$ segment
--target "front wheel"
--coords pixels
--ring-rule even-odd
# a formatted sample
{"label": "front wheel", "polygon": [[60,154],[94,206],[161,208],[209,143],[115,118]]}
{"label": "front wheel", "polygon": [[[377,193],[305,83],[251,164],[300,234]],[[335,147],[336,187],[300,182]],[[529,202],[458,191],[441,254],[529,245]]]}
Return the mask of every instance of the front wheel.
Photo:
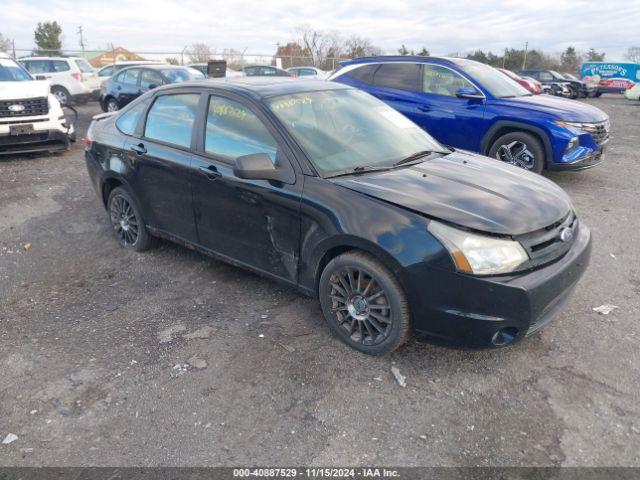
{"label": "front wheel", "polygon": [[338,338],[351,347],[367,354],[378,355],[390,352],[398,348],[410,338],[410,317],[408,304],[404,292],[395,277],[383,264],[373,257],[362,252],[347,252],[331,260],[322,272],[319,283],[318,292],[324,317]]}
{"label": "front wheel", "polygon": [[541,174],[545,164],[545,153],[541,142],[531,134],[523,132],[512,132],[499,137],[492,145],[488,152],[488,156],[527,170]]}
{"label": "front wheel", "polygon": [[106,112],[115,112],[119,110],[120,108],[119,104],[117,100],[113,98],[109,98],[106,103]]}

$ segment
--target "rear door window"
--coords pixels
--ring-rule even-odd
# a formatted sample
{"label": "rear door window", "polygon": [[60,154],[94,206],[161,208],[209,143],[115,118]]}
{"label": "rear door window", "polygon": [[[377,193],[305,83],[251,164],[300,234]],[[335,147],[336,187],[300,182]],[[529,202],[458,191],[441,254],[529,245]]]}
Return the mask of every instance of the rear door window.
{"label": "rear door window", "polygon": [[149,103],[148,99],[147,101],[142,101],[120,115],[116,122],[117,128],[123,133],[127,135],[134,135],[137,126]]}
{"label": "rear door window", "polygon": [[354,79],[363,83],[369,84],[373,84],[373,75],[380,65],[364,65],[354,69],[345,74]]}
{"label": "rear door window", "polygon": [[388,63],[380,66],[373,75],[373,84],[377,86],[410,91],[420,91],[420,65],[413,63]]}
{"label": "rear door window", "polygon": [[119,74],[116,81],[125,85],[133,86],[137,85],[138,78],[140,71],[139,69],[133,69],[129,70],[126,70]]}
{"label": "rear door window", "polygon": [[199,94],[192,93],[186,94],[175,94],[158,96],[148,113],[145,128],[145,137],[151,139],[185,148],[189,148],[191,144],[192,131],[194,125],[199,98]]}
{"label": "rear door window", "polygon": [[29,60],[22,62],[25,67],[30,73],[35,74],[49,73],[52,72],[52,68],[50,60]]}
{"label": "rear door window", "polygon": [[53,60],[52,62],[51,60],[52,67],[52,71],[56,73],[63,72],[71,70],[70,69],[69,63],[65,60]]}

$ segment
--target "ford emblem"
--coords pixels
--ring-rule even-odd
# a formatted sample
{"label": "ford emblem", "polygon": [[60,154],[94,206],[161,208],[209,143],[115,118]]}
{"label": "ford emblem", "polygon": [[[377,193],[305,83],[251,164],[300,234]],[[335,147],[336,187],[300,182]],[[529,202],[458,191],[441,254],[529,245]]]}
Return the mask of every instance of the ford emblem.
{"label": "ford emblem", "polygon": [[573,237],[573,230],[570,228],[564,228],[560,231],[559,238],[562,242],[569,242]]}
{"label": "ford emblem", "polygon": [[8,110],[15,113],[24,111],[25,109],[24,105],[18,104],[13,104],[8,107]]}

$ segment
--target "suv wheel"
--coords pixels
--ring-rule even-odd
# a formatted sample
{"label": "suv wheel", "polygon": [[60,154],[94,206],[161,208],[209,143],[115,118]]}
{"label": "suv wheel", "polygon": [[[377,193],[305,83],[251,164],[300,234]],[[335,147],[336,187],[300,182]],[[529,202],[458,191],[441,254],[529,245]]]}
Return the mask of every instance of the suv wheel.
{"label": "suv wheel", "polygon": [[65,106],[69,105],[70,101],[70,96],[68,91],[63,87],[55,86],[57,87],[52,87],[51,92],[57,99],[61,106]]}
{"label": "suv wheel", "polygon": [[545,155],[543,147],[540,141],[531,134],[523,132],[512,132],[499,137],[492,145],[488,152],[488,156],[536,173],[541,173],[545,164]]}
{"label": "suv wheel", "polygon": [[117,100],[113,98],[109,98],[106,103],[106,112],[115,112],[119,110],[119,104]]}
{"label": "suv wheel", "polygon": [[110,194],[107,203],[107,208],[113,229],[117,239],[121,246],[136,251],[143,251],[149,249],[152,245],[154,240],[148,232],[136,203],[124,187],[116,187]]}
{"label": "suv wheel", "polygon": [[347,252],[335,258],[327,264],[320,278],[318,292],[324,317],[338,338],[351,347],[367,354],[379,355],[395,350],[410,338],[410,316],[406,297],[400,285],[391,272],[380,262],[371,256],[362,252]]}

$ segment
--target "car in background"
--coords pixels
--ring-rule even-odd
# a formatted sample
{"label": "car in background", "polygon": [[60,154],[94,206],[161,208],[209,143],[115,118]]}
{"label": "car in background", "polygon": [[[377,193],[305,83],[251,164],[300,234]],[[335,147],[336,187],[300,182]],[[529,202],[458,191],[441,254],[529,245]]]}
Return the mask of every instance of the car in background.
{"label": "car in background", "polygon": [[49,81],[43,80],[35,80],[23,67],[4,53],[0,51],[0,155],[9,154],[16,154],[47,151],[62,151],[68,149],[70,141],[75,141],[74,125],[66,119],[65,115],[57,99],[50,91]]}
{"label": "car in background", "polygon": [[531,81],[523,78],[511,71],[506,69],[500,68],[496,68],[501,72],[525,88],[532,94],[541,94],[543,91],[539,83],[537,85]]}
{"label": "car in background", "polygon": [[535,79],[531,77],[526,76],[522,76],[519,78],[521,78],[528,81],[533,85],[535,90],[534,94],[539,94],[546,93],[544,87],[540,82]]}
{"label": "car in background", "polygon": [[206,77],[198,70],[189,67],[166,65],[148,65],[129,67],[123,69],[115,75],[103,82],[100,97],[100,104],[104,112],[113,112],[120,109],[144,93],[165,84],[177,83],[194,80],[200,80]]}
{"label": "car in background", "polygon": [[570,73],[566,72],[560,72],[563,77],[571,82],[572,87],[579,89],[581,98],[586,98],[590,96],[595,96],[598,89],[595,85],[584,82],[574,75]]}
{"label": "car in background", "polygon": [[360,88],[383,100],[423,128],[439,141],[450,146],[480,153],[532,171],[553,170],[577,170],[592,167],[602,161],[604,148],[609,139],[609,117],[595,106],[546,95],[533,95],[524,88],[491,66],[470,60],[457,58],[394,56],[390,57],[371,57],[342,62],[342,66],[330,79]]}
{"label": "car in background", "polygon": [[268,77],[292,77],[293,75],[289,72],[285,70],[272,66],[268,65],[248,65],[243,68],[244,74],[249,77],[257,76]]}
{"label": "car in background", "polygon": [[[198,70],[204,74],[208,78],[208,63],[193,63],[186,66]],[[242,72],[237,71],[227,67],[225,70],[225,78],[234,78],[247,76]]]}
{"label": "car in background", "polygon": [[636,100],[634,101],[640,100],[640,82],[638,83],[637,83],[632,87],[626,90],[624,93],[625,98],[629,100]]}
{"label": "car in background", "polygon": [[97,98],[100,91],[100,81],[94,69],[86,59],[78,57],[23,57],[18,60],[37,80],[48,80],[51,86],[51,91],[63,107],[72,103],[84,103],[93,98]]}
{"label": "car in background", "polygon": [[297,77],[312,79],[326,79],[328,76],[328,72],[322,70],[315,67],[290,67],[285,70]]}
{"label": "car in background", "polygon": [[102,79],[112,76],[121,70],[125,68],[133,66],[148,65],[156,65],[163,64],[162,62],[146,61],[124,61],[103,67],[97,71],[97,75]]}
{"label": "car in background", "polygon": [[502,347],[533,334],[549,322],[564,305],[588,265],[591,244],[589,228],[575,215],[569,196],[551,180],[468,152],[451,151],[389,106],[358,89],[327,81],[247,78],[231,82],[211,81],[164,86],[148,93],[119,113],[94,119],[87,132],[85,155],[88,177],[108,215],[110,231],[120,245],[133,252],[153,247],[154,237],[165,238],[277,280],[318,299],[326,322],[340,340],[362,352],[375,355],[394,351],[414,335],[476,347]]}
{"label": "car in background", "polygon": [[517,72],[518,75],[531,77],[537,80],[544,85],[549,86],[549,93],[558,96],[562,96],[574,99],[578,98],[582,89],[581,82],[576,82],[569,80],[559,73],[553,70],[539,69],[528,69]]}

